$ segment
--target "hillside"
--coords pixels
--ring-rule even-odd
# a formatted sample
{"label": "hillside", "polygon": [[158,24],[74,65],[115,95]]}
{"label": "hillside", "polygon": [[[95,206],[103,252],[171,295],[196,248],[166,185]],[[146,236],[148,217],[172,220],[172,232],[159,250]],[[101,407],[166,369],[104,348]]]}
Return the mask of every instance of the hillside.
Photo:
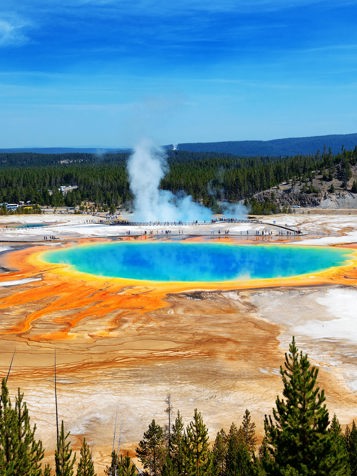
{"label": "hillside", "polygon": [[282,210],[291,211],[298,208],[310,207],[315,207],[325,209],[357,209],[357,165],[351,165],[349,172],[349,177],[347,180],[342,176],[340,164],[336,164],[328,173],[321,171],[316,171],[308,177],[304,179],[291,179],[267,190],[255,193],[251,201],[254,206],[255,211],[259,211],[260,207],[266,213],[266,208],[272,207],[272,211],[278,211]]}
{"label": "hillside", "polygon": [[[350,134],[339,134],[319,136],[289,138],[285,138],[270,140],[255,140],[233,141],[207,142],[184,143],[172,144],[163,146],[164,149],[171,150],[175,147],[179,151],[227,154],[243,157],[285,157],[290,156],[315,154],[330,149],[333,154],[339,153],[342,148],[353,150],[357,145],[357,133]],[[88,147],[84,148],[66,147],[58,147],[34,148],[0,148],[0,153],[14,153],[21,154],[25,153],[40,154],[92,154],[98,158],[105,154],[109,154],[122,153],[127,154],[132,151],[132,147],[119,147],[115,148],[101,147]]]}
{"label": "hillside", "polygon": [[308,155],[330,149],[333,154],[339,153],[343,147],[349,150],[353,150],[357,145],[357,133],[351,134],[330,135],[309,137],[287,138],[264,141],[260,140],[244,141],[234,141],[203,143],[183,143],[177,145],[177,150],[197,152],[214,152],[225,153],[243,157],[254,157],[258,156],[271,157],[291,156],[300,155]]}

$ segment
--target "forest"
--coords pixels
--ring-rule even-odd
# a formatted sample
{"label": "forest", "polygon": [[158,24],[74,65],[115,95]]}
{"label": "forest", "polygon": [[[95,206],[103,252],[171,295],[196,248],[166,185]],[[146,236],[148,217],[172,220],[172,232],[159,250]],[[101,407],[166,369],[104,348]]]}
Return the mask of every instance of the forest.
{"label": "forest", "polygon": [[[161,188],[176,193],[183,192],[211,209],[215,213],[221,212],[220,203],[224,201],[234,203],[242,201],[250,207],[251,213],[273,213],[281,211],[272,197],[259,204],[253,195],[290,180],[304,182],[306,193],[314,192],[310,181],[319,173],[326,182],[336,178],[341,181],[341,187],[347,190],[352,168],[357,165],[357,147],[352,151],[342,150],[337,155],[327,150],[313,155],[275,158],[263,157],[243,158],[221,153],[208,153],[173,150],[167,151],[168,171],[161,183]],[[42,154],[34,153],[0,153],[0,213],[4,214],[8,213],[5,203],[21,204],[16,213],[39,213],[41,207],[75,207],[78,212],[87,211],[106,211],[113,213],[119,208],[130,210],[132,199],[126,167],[129,153],[108,153],[100,156],[86,153]],[[65,194],[60,190],[60,186],[77,187]],[[351,192],[355,186],[357,193],[357,183],[353,183]]]}
{"label": "forest", "polygon": [[[340,476],[357,476],[357,428],[354,421],[343,430],[335,414],[331,419],[325,403],[325,393],[317,386],[318,369],[311,365],[308,356],[298,349],[293,337],[280,372],[282,383],[282,393],[277,398],[271,414],[265,416],[262,442],[258,448],[255,428],[249,410],[245,411],[240,424],[232,423],[229,429],[220,429],[212,443],[209,439],[208,429],[200,412],[195,408],[192,421],[185,427],[179,411],[173,421],[171,397],[166,398],[168,422],[164,428],[152,420],[136,448],[135,459],[124,453],[113,448],[110,462],[103,473],[108,476]],[[72,447],[69,432],[65,431],[64,421],[59,425],[57,417],[57,441],[53,464],[43,464],[45,449],[41,441],[36,439],[36,425],[32,426],[27,406],[19,389],[13,404],[9,395],[8,380],[11,376],[10,371],[2,380],[0,407],[0,474],[5,476],[97,476],[90,446],[84,438],[79,453],[75,453]],[[142,469],[137,469],[136,460]]]}

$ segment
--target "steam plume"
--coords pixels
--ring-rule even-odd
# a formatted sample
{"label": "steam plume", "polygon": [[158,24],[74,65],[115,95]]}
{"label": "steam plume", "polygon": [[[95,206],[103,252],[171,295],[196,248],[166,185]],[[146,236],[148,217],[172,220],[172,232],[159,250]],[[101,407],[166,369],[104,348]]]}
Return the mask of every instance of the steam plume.
{"label": "steam plume", "polygon": [[222,211],[225,218],[230,219],[242,220],[247,218],[248,210],[246,206],[241,203],[227,203],[227,202],[222,204]]}
{"label": "steam plume", "polygon": [[134,197],[134,221],[149,222],[163,221],[176,222],[203,221],[210,220],[212,216],[211,210],[201,205],[194,202],[191,197],[183,193],[176,195],[169,191],[160,190],[159,186],[161,180],[167,172],[168,168],[165,152],[160,148],[148,141],[144,141],[137,146],[129,159],[127,168],[129,177],[130,187]]}

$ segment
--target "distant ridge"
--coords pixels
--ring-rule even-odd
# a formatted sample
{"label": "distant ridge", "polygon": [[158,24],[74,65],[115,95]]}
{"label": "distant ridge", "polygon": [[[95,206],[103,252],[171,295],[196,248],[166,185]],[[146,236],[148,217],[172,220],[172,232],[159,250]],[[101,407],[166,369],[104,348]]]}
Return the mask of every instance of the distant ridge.
{"label": "distant ridge", "polygon": [[175,145],[178,150],[196,152],[212,152],[225,153],[245,157],[263,156],[270,157],[280,157],[300,155],[308,155],[317,153],[319,150],[321,153],[326,149],[331,149],[332,153],[339,153],[343,147],[348,150],[353,150],[357,145],[357,133],[346,134],[304,137],[279,139],[264,141],[255,140],[247,141],[233,141],[200,143],[184,143]]}
{"label": "distant ridge", "polygon": [[[340,152],[343,147],[348,150],[353,150],[357,145],[357,133],[350,134],[341,134],[306,137],[286,138],[263,141],[259,140],[235,141],[209,142],[185,143],[174,144],[178,151],[184,151],[210,153],[220,153],[233,155],[243,157],[285,157],[299,155],[310,155],[330,149],[335,154]],[[82,153],[96,154],[100,156],[106,153],[130,153],[133,149],[129,147],[108,148],[102,147],[83,147],[79,148],[63,147],[37,148],[6,148],[0,149],[0,153],[28,153],[51,154]],[[173,150],[173,145],[162,146],[167,150]]]}

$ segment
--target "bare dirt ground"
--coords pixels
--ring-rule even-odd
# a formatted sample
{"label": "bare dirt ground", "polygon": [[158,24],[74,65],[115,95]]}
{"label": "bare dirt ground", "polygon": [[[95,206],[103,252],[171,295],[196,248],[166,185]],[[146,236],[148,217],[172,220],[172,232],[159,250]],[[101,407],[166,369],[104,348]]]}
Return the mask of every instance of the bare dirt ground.
{"label": "bare dirt ground", "polygon": [[[1,374],[6,374],[12,354],[16,352],[9,382],[13,392],[20,386],[29,405],[32,421],[37,423],[37,433],[51,455],[55,441],[54,354],[56,350],[59,412],[76,445],[84,435],[91,444],[99,470],[110,460],[116,414],[121,448],[133,450],[152,419],[164,425],[167,421],[165,398],[170,393],[175,413],[179,410],[188,424],[196,407],[201,411],[212,438],[221,427],[227,428],[233,420],[239,425],[245,409],[249,409],[260,433],[262,432],[264,414],[270,413],[281,387],[279,369],[292,336],[296,336],[297,345],[310,355],[312,362],[320,367],[319,382],[326,392],[330,414],[336,413],[343,425],[356,418],[357,388],[357,313],[357,271],[355,263],[346,269],[332,273],[324,280],[276,282],[254,286],[248,283],[216,289],[183,287],[124,286],[116,280],[89,278],[59,271],[34,258],[39,250],[90,239],[117,239],[135,235],[167,238],[166,231],[194,239],[201,235],[209,239],[260,242],[288,242],[357,247],[357,215],[349,211],[336,215],[328,214],[301,213],[264,218],[264,223],[224,223],[175,227],[153,225],[142,228],[106,226],[86,217],[46,217],[46,226],[42,228],[15,228],[20,222],[0,219],[1,254],[0,294],[1,324],[0,328]],[[287,233],[288,229],[299,230],[299,234]],[[30,217],[36,223],[40,217]]]}

